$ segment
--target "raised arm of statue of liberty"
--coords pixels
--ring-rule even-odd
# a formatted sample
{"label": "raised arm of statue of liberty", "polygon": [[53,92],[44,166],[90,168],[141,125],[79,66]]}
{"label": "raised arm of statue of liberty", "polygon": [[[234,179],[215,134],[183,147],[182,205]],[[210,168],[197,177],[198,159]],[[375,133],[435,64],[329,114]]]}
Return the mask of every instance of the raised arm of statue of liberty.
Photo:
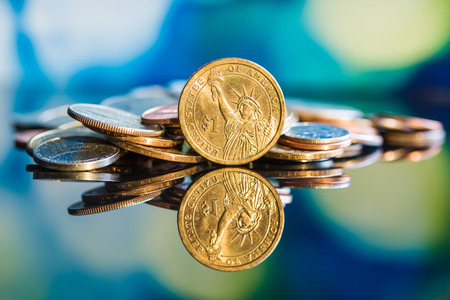
{"label": "raised arm of statue of liberty", "polygon": [[222,90],[222,87],[224,80],[223,74],[215,69],[214,68],[208,78],[208,83],[211,87],[211,92],[213,100],[218,102],[219,110],[227,123],[230,119],[238,119],[236,114],[227,101]]}

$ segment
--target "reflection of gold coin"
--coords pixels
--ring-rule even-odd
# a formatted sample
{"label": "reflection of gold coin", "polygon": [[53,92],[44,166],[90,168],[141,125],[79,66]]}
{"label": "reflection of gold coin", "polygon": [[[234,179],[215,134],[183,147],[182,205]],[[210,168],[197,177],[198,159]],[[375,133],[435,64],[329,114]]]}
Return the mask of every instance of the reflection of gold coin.
{"label": "reflection of gold coin", "polygon": [[212,171],[201,177],[190,186],[182,201],[178,216],[178,227],[181,238],[185,246],[192,256],[203,264],[211,268],[223,271],[238,271],[250,268],[262,262],[275,248],[281,236],[284,223],[284,213],[281,201],[275,189],[268,181],[258,174],[246,169],[234,168],[225,168]]}
{"label": "reflection of gold coin", "polygon": [[245,164],[263,156],[277,141],[283,129],[285,116],[285,104],[283,94],[278,84],[268,71],[253,62],[236,58],[226,58],[211,62],[198,70],[188,81],[180,97],[179,110],[180,125],[189,144],[201,155],[214,162],[228,165]]}

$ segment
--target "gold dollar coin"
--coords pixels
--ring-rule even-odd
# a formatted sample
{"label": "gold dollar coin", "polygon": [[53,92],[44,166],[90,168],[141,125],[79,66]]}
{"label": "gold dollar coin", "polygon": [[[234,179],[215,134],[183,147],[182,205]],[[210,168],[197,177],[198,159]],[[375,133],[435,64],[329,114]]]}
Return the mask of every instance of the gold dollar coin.
{"label": "gold dollar coin", "polygon": [[205,65],[192,75],[186,84],[181,95],[178,109],[181,128],[186,139],[193,149],[207,159],[220,164],[231,165],[246,164],[263,156],[277,141],[280,136],[284,126],[285,112],[285,101],[281,90],[277,82],[269,72],[260,66],[250,61],[237,58],[224,58]]}
{"label": "gold dollar coin", "polygon": [[211,268],[223,271],[238,271],[250,268],[258,264],[268,257],[277,245],[282,233],[284,222],[284,213],[281,201],[274,187],[260,175],[246,169],[236,168],[225,168],[212,171],[201,177],[190,186],[182,201],[178,215],[178,228],[183,243],[192,256],[201,263]]}

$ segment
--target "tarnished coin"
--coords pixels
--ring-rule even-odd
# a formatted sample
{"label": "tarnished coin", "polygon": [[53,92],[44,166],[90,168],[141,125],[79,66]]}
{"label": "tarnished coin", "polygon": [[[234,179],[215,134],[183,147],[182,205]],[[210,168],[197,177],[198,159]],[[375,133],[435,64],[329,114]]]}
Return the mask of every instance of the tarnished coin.
{"label": "tarnished coin", "polygon": [[83,171],[101,168],[111,164],[118,160],[122,154],[121,149],[109,143],[103,139],[94,137],[62,137],[46,141],[38,145],[33,152],[33,157],[36,163],[44,167],[51,169],[63,171]]}
{"label": "tarnished coin", "polygon": [[328,159],[340,155],[344,152],[344,149],[342,148],[332,150],[320,151],[316,151],[302,150],[296,149],[278,144],[277,144],[268,151],[265,156],[269,158],[283,160],[291,160],[303,162]]}
{"label": "tarnished coin", "polygon": [[135,205],[149,201],[161,194],[161,191],[157,191],[152,193],[146,194],[131,198],[114,202],[105,202],[94,204],[89,204],[82,201],[72,204],[68,209],[68,213],[72,215],[87,215],[99,213],[106,212],[123,208]]}
{"label": "tarnished coin", "polygon": [[238,271],[250,268],[258,264],[268,257],[277,245],[282,233],[284,222],[284,213],[281,201],[275,189],[268,181],[258,174],[245,169],[235,168],[225,168],[212,171],[201,177],[190,186],[183,199],[178,215],[178,228],[183,243],[191,255],[202,264],[211,268],[223,271]]}
{"label": "tarnished coin", "polygon": [[201,156],[191,149],[187,148],[183,149],[169,148],[161,148],[139,145],[121,141],[121,140],[110,138],[108,140],[119,147],[142,155],[164,160],[170,161],[190,163],[198,163],[206,160]]}
{"label": "tarnished coin", "polygon": [[279,179],[280,186],[285,187],[295,188],[318,189],[333,189],[346,188],[350,186],[351,177],[346,174],[341,176],[320,178],[303,178],[283,179]]}
{"label": "tarnished coin", "polygon": [[102,105],[88,104],[74,104],[69,106],[68,113],[71,117],[79,121],[93,130],[98,129],[108,133],[108,135],[113,136],[117,135],[122,136],[122,135],[145,136],[162,136],[162,127],[155,125],[145,125],[141,124],[140,117],[122,110]]}
{"label": "tarnished coin", "polygon": [[178,100],[170,97],[152,97],[136,98],[135,96],[127,95],[123,95],[121,96],[117,96],[105,99],[100,104],[120,109],[139,116],[144,112],[150,108],[159,106],[165,104],[177,104]]}
{"label": "tarnished coin", "polygon": [[293,125],[288,132],[287,132],[280,137],[280,142],[288,140],[294,142],[305,144],[327,144],[338,143],[351,140],[350,133],[346,130],[342,128],[328,124],[307,122],[300,122]]}
{"label": "tarnished coin", "polygon": [[178,112],[178,104],[167,104],[169,105],[164,105],[151,108],[147,110],[142,114],[141,118],[143,123],[153,125],[179,125]]}
{"label": "tarnished coin", "polygon": [[268,71],[254,63],[243,59],[233,58],[226,58],[211,62],[198,70],[188,81],[180,97],[179,110],[179,117],[182,130],[187,141],[197,152],[209,160],[221,164],[229,165],[246,164],[263,156],[277,141],[283,129],[285,116],[285,104],[282,92],[278,84]]}
{"label": "tarnished coin", "polygon": [[31,156],[33,156],[33,152],[36,147],[40,144],[44,142],[55,138],[70,137],[94,137],[103,138],[102,136],[95,132],[83,126],[77,126],[66,129],[56,129],[45,131],[34,136],[28,141],[26,148],[27,153]]}

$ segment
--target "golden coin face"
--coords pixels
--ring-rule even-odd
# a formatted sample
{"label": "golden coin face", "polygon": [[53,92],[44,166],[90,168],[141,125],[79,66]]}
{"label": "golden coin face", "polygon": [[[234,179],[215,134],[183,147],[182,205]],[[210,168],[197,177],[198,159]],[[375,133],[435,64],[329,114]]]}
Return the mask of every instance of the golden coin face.
{"label": "golden coin face", "polygon": [[220,164],[231,165],[244,164],[252,161],[264,155],[277,141],[283,129],[285,114],[285,104],[282,92],[278,84],[268,71],[253,62],[236,58],[226,58],[209,63],[198,70],[188,81],[181,95],[179,105],[179,116],[181,128],[186,139],[197,152],[209,160]]}
{"label": "golden coin face", "polygon": [[246,169],[234,168],[225,168],[212,171],[201,177],[190,186],[182,201],[178,216],[178,227],[181,238],[185,246],[192,256],[201,263],[211,268],[223,271],[238,271],[250,268],[262,262],[275,248],[281,236],[284,223],[284,213],[281,201],[274,187],[265,179],[259,175]]}

